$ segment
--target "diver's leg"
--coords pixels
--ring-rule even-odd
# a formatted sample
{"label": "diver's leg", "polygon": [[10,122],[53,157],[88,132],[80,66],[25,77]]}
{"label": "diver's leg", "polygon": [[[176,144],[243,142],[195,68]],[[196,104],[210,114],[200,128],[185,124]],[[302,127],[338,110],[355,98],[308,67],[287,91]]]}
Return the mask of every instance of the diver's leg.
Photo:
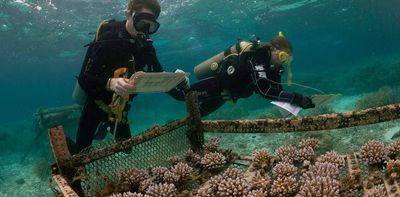
{"label": "diver's leg", "polygon": [[131,137],[131,133],[129,124],[127,123],[121,123],[118,127],[116,135],[116,139],[119,140],[129,139]]}
{"label": "diver's leg", "polygon": [[105,112],[101,110],[98,106],[93,100],[89,99],[88,98],[82,110],[81,116],[80,118],[79,125],[76,138],[76,145],[77,149],[75,154],[78,153],[85,148],[91,145],[93,140],[94,135],[98,126],[102,119],[103,119],[107,116]]}
{"label": "diver's leg", "polygon": [[201,101],[200,99],[200,112],[202,117],[203,117],[213,112],[222,106],[225,102],[222,97],[216,97],[212,99],[208,99],[205,101]]}

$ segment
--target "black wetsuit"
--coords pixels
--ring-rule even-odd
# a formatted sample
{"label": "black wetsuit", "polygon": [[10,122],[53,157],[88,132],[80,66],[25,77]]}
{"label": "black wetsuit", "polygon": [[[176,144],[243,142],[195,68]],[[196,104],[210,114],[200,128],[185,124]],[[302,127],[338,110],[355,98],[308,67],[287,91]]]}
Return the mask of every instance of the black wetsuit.
{"label": "black wetsuit", "polygon": [[300,102],[311,102],[310,100],[298,93],[291,93],[284,90],[281,85],[281,76],[284,71],[281,65],[270,65],[271,54],[270,47],[261,47],[250,52],[245,53],[240,56],[232,56],[228,58],[220,64],[221,66],[220,72],[215,76],[204,79],[196,83],[191,85],[191,89],[197,91],[199,97],[200,107],[200,111],[203,116],[207,115],[222,106],[227,100],[231,100],[235,102],[240,98],[246,98],[252,95],[254,92],[267,99],[288,102],[300,105],[304,105]]}
{"label": "black wetsuit", "polygon": [[[77,133],[75,145],[70,145],[70,151],[74,154],[91,145],[97,128],[101,122],[107,122],[108,116],[106,112],[99,108],[95,101],[101,101],[107,105],[111,103],[113,92],[106,90],[108,79],[113,77],[116,69],[124,67],[128,69],[129,76],[138,71],[144,71],[145,66],[147,66],[146,72],[162,72],[163,69],[156,56],[156,53],[151,40],[146,36],[139,38],[132,38],[125,28],[126,21],[121,22],[112,22],[107,24],[101,28],[102,32],[99,36],[98,40],[90,45],[78,81],[81,87],[87,92],[88,98],[83,107]],[[118,126],[116,134],[116,139],[125,139],[131,137],[129,125],[126,120],[127,115],[130,105],[128,104],[124,111],[124,120]],[[169,94],[178,100],[183,99],[182,92],[173,89]],[[135,96],[131,94],[130,100]]]}

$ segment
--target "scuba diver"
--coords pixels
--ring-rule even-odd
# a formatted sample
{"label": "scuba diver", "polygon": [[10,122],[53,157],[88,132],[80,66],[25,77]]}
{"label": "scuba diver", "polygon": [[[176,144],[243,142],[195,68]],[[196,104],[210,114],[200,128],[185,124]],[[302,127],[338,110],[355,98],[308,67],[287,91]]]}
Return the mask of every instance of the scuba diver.
{"label": "scuba diver", "polygon": [[[129,77],[134,73],[140,71],[144,71],[145,66],[147,66],[146,72],[163,72],[163,69],[157,58],[155,49],[149,36],[157,31],[160,25],[157,21],[160,11],[160,6],[157,0],[129,0],[127,8],[125,12],[126,20],[119,22],[113,20],[102,22],[97,30],[95,40],[91,43],[87,45],[89,47],[74,91],[74,97],[80,99],[83,105],[75,142],[67,138],[69,148],[71,153],[75,154],[90,146],[95,136],[95,133],[98,128],[104,133],[99,137],[104,139],[106,132],[106,128],[114,134],[115,139],[119,140],[130,138],[131,134],[129,124],[127,120],[128,112],[130,107],[129,103],[136,94],[133,94],[135,87],[135,82],[124,77]],[[173,88],[168,94],[176,99],[180,100],[184,98],[184,93],[177,88]],[[119,111],[118,115],[110,106],[119,105]],[[124,102],[121,105],[121,98]]]}
{"label": "scuba diver", "polygon": [[292,74],[291,69],[292,55],[292,45],[284,36],[282,32],[279,32],[278,36],[274,37],[270,43],[261,43],[259,39],[255,41],[249,42],[242,41],[200,64],[194,68],[194,72],[199,81],[191,85],[191,90],[197,91],[199,100],[201,116],[205,116],[216,110],[229,100],[235,102],[240,98],[246,98],[250,96],[255,92],[268,100],[287,102],[298,106],[304,109],[315,107],[310,97],[294,92],[288,92],[282,89],[281,77],[284,72],[283,64],[287,66],[288,74],[288,86],[292,85]]}

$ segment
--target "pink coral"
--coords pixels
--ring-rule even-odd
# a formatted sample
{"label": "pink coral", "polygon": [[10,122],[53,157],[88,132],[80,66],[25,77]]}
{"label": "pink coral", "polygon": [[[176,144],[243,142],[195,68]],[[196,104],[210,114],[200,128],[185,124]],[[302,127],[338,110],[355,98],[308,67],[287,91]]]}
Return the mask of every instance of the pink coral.
{"label": "pink coral", "polygon": [[398,139],[388,145],[387,148],[389,157],[390,156],[394,156],[398,154],[399,152],[400,154],[400,139]]}
{"label": "pink coral", "polygon": [[287,177],[294,176],[297,174],[297,166],[296,168],[293,164],[289,164],[284,162],[280,162],[272,169],[272,173],[274,177],[281,178]]}
{"label": "pink coral", "polygon": [[272,155],[266,150],[257,150],[253,152],[253,159],[252,168],[255,170],[260,170],[264,173],[268,172],[271,164],[272,159]]}
{"label": "pink coral", "polygon": [[315,155],[313,148],[307,146],[303,148],[297,152],[297,160],[302,161],[300,162],[307,161],[311,161]]}
{"label": "pink coral", "polygon": [[371,165],[377,164],[381,163],[387,159],[387,150],[384,144],[375,140],[369,140],[366,144],[362,146],[360,154],[361,159],[365,162]]}
{"label": "pink coral", "polygon": [[320,143],[320,141],[318,139],[314,138],[308,138],[306,139],[301,139],[299,143],[299,147],[302,149],[308,147],[312,148],[314,150],[319,147]]}
{"label": "pink coral", "polygon": [[220,145],[220,139],[216,137],[211,139],[209,139],[211,140],[207,143],[203,145],[204,150],[207,152],[213,152],[217,151]]}
{"label": "pink coral", "polygon": [[178,193],[176,188],[173,184],[163,183],[165,184],[158,183],[160,184],[154,184],[149,187],[146,192],[146,196],[151,197],[176,197]]}
{"label": "pink coral", "polygon": [[279,178],[273,181],[270,192],[270,195],[276,197],[288,197],[292,196],[297,192],[298,188],[298,184],[295,178],[293,177],[286,177],[284,178]]}
{"label": "pink coral", "polygon": [[275,150],[275,154],[279,159],[281,161],[289,163],[293,163],[296,159],[297,154],[297,150],[293,147],[292,146],[288,146],[284,145],[286,146],[282,146]]}
{"label": "pink coral", "polygon": [[317,158],[317,161],[321,163],[327,162],[338,165],[338,167],[343,167],[345,165],[345,161],[344,158],[335,151],[331,151],[324,154]]}
{"label": "pink coral", "polygon": [[312,179],[308,180],[305,182],[303,184],[300,188],[300,190],[297,196],[295,197],[309,197],[307,196],[320,197],[326,196],[333,197],[339,197],[340,186],[340,182],[334,179],[329,177],[325,177],[317,176]]}
{"label": "pink coral", "polygon": [[220,168],[224,166],[226,162],[226,159],[224,155],[220,153],[214,152],[216,153],[209,153],[205,154],[203,158],[201,160],[201,165],[205,168],[209,170],[212,170]]}

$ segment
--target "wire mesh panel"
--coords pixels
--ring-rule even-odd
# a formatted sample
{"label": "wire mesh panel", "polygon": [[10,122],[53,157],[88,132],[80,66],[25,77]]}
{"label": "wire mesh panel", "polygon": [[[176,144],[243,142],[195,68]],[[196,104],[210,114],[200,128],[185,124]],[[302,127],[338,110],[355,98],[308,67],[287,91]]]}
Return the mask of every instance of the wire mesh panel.
{"label": "wire mesh panel", "polygon": [[97,196],[95,195],[111,186],[111,183],[116,183],[118,178],[118,173],[122,170],[132,168],[146,169],[151,167],[167,165],[167,160],[173,156],[183,156],[186,151],[191,147],[187,134],[189,130],[189,126],[183,126],[158,137],[152,139],[125,150],[87,164],[84,167],[84,171],[82,174],[82,187],[87,196]]}

